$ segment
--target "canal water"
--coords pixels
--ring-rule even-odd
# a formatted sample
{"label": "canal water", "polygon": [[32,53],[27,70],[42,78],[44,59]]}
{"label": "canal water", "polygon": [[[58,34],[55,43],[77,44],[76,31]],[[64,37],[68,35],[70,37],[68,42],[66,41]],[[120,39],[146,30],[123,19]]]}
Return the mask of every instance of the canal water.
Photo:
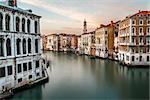
{"label": "canal water", "polygon": [[36,86],[30,89],[22,91],[16,94],[11,100],[107,100],[137,100],[137,99],[141,100],[145,100],[149,98],[149,69],[135,68],[130,69],[126,67],[121,66],[116,62],[109,60],[95,59],[91,59],[87,56],[78,56],[74,54],[68,53],[67,53],[46,52],[45,54],[51,61],[51,67],[49,70],[49,82],[42,85]]}

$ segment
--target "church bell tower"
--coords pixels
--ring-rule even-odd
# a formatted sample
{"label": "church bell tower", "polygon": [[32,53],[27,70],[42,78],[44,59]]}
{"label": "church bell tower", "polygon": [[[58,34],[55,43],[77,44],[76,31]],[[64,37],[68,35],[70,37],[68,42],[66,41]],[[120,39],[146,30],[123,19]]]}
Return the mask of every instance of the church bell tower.
{"label": "church bell tower", "polygon": [[87,33],[87,23],[85,18],[84,22],[84,26],[83,24],[84,30],[83,28],[83,33]]}

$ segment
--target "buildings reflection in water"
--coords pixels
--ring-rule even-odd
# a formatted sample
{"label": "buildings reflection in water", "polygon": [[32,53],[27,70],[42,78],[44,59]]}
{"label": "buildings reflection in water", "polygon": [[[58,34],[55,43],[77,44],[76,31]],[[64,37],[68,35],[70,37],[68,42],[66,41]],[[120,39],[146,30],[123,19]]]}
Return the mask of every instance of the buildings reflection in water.
{"label": "buildings reflection in water", "polygon": [[28,90],[25,90],[20,92],[15,95],[14,96],[11,100],[42,100],[42,96],[43,92],[42,94],[42,88],[44,88],[44,85],[40,86],[41,85],[37,86],[36,86]]}

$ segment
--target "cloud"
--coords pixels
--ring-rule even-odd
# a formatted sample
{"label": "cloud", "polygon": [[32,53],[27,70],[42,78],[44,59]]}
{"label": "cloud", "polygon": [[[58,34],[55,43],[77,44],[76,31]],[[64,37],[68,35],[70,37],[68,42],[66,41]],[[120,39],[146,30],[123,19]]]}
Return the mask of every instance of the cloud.
{"label": "cloud", "polygon": [[[51,12],[56,13],[58,14],[74,20],[81,22],[83,22],[84,18],[88,18],[86,19],[90,22],[94,22],[95,17],[91,14],[80,12],[76,10],[71,8],[72,7],[61,7],[61,8],[55,5],[53,5],[49,3],[45,2],[47,1],[35,0],[20,0],[20,2],[32,5],[38,7],[39,7],[40,4],[40,7],[45,9]],[[98,25],[95,23],[91,23],[89,24],[96,27]]]}

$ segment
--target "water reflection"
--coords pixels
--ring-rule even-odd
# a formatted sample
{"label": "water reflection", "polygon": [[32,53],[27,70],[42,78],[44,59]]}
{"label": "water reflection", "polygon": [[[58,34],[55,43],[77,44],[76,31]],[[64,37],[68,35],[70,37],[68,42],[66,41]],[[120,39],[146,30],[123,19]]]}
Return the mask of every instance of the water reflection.
{"label": "water reflection", "polygon": [[[36,87],[32,90],[28,90],[20,93],[15,96],[14,99],[19,98],[18,100],[25,100],[29,98],[31,98],[35,100],[56,100],[65,99],[69,100],[76,99],[74,100],[80,99],[91,100],[96,99],[100,100],[109,99],[113,99],[117,100],[124,99],[148,99],[149,95],[149,70],[147,69],[132,69],[125,67],[121,66],[116,62],[109,60],[95,59],[91,59],[87,56],[78,56],[74,54],[69,53],[65,54],[66,53],[60,53],[46,52],[45,55],[47,55],[52,62],[51,66],[53,71],[49,72],[50,76],[50,80],[49,83],[45,84],[45,88]],[[31,94],[32,91],[32,96]]]}

